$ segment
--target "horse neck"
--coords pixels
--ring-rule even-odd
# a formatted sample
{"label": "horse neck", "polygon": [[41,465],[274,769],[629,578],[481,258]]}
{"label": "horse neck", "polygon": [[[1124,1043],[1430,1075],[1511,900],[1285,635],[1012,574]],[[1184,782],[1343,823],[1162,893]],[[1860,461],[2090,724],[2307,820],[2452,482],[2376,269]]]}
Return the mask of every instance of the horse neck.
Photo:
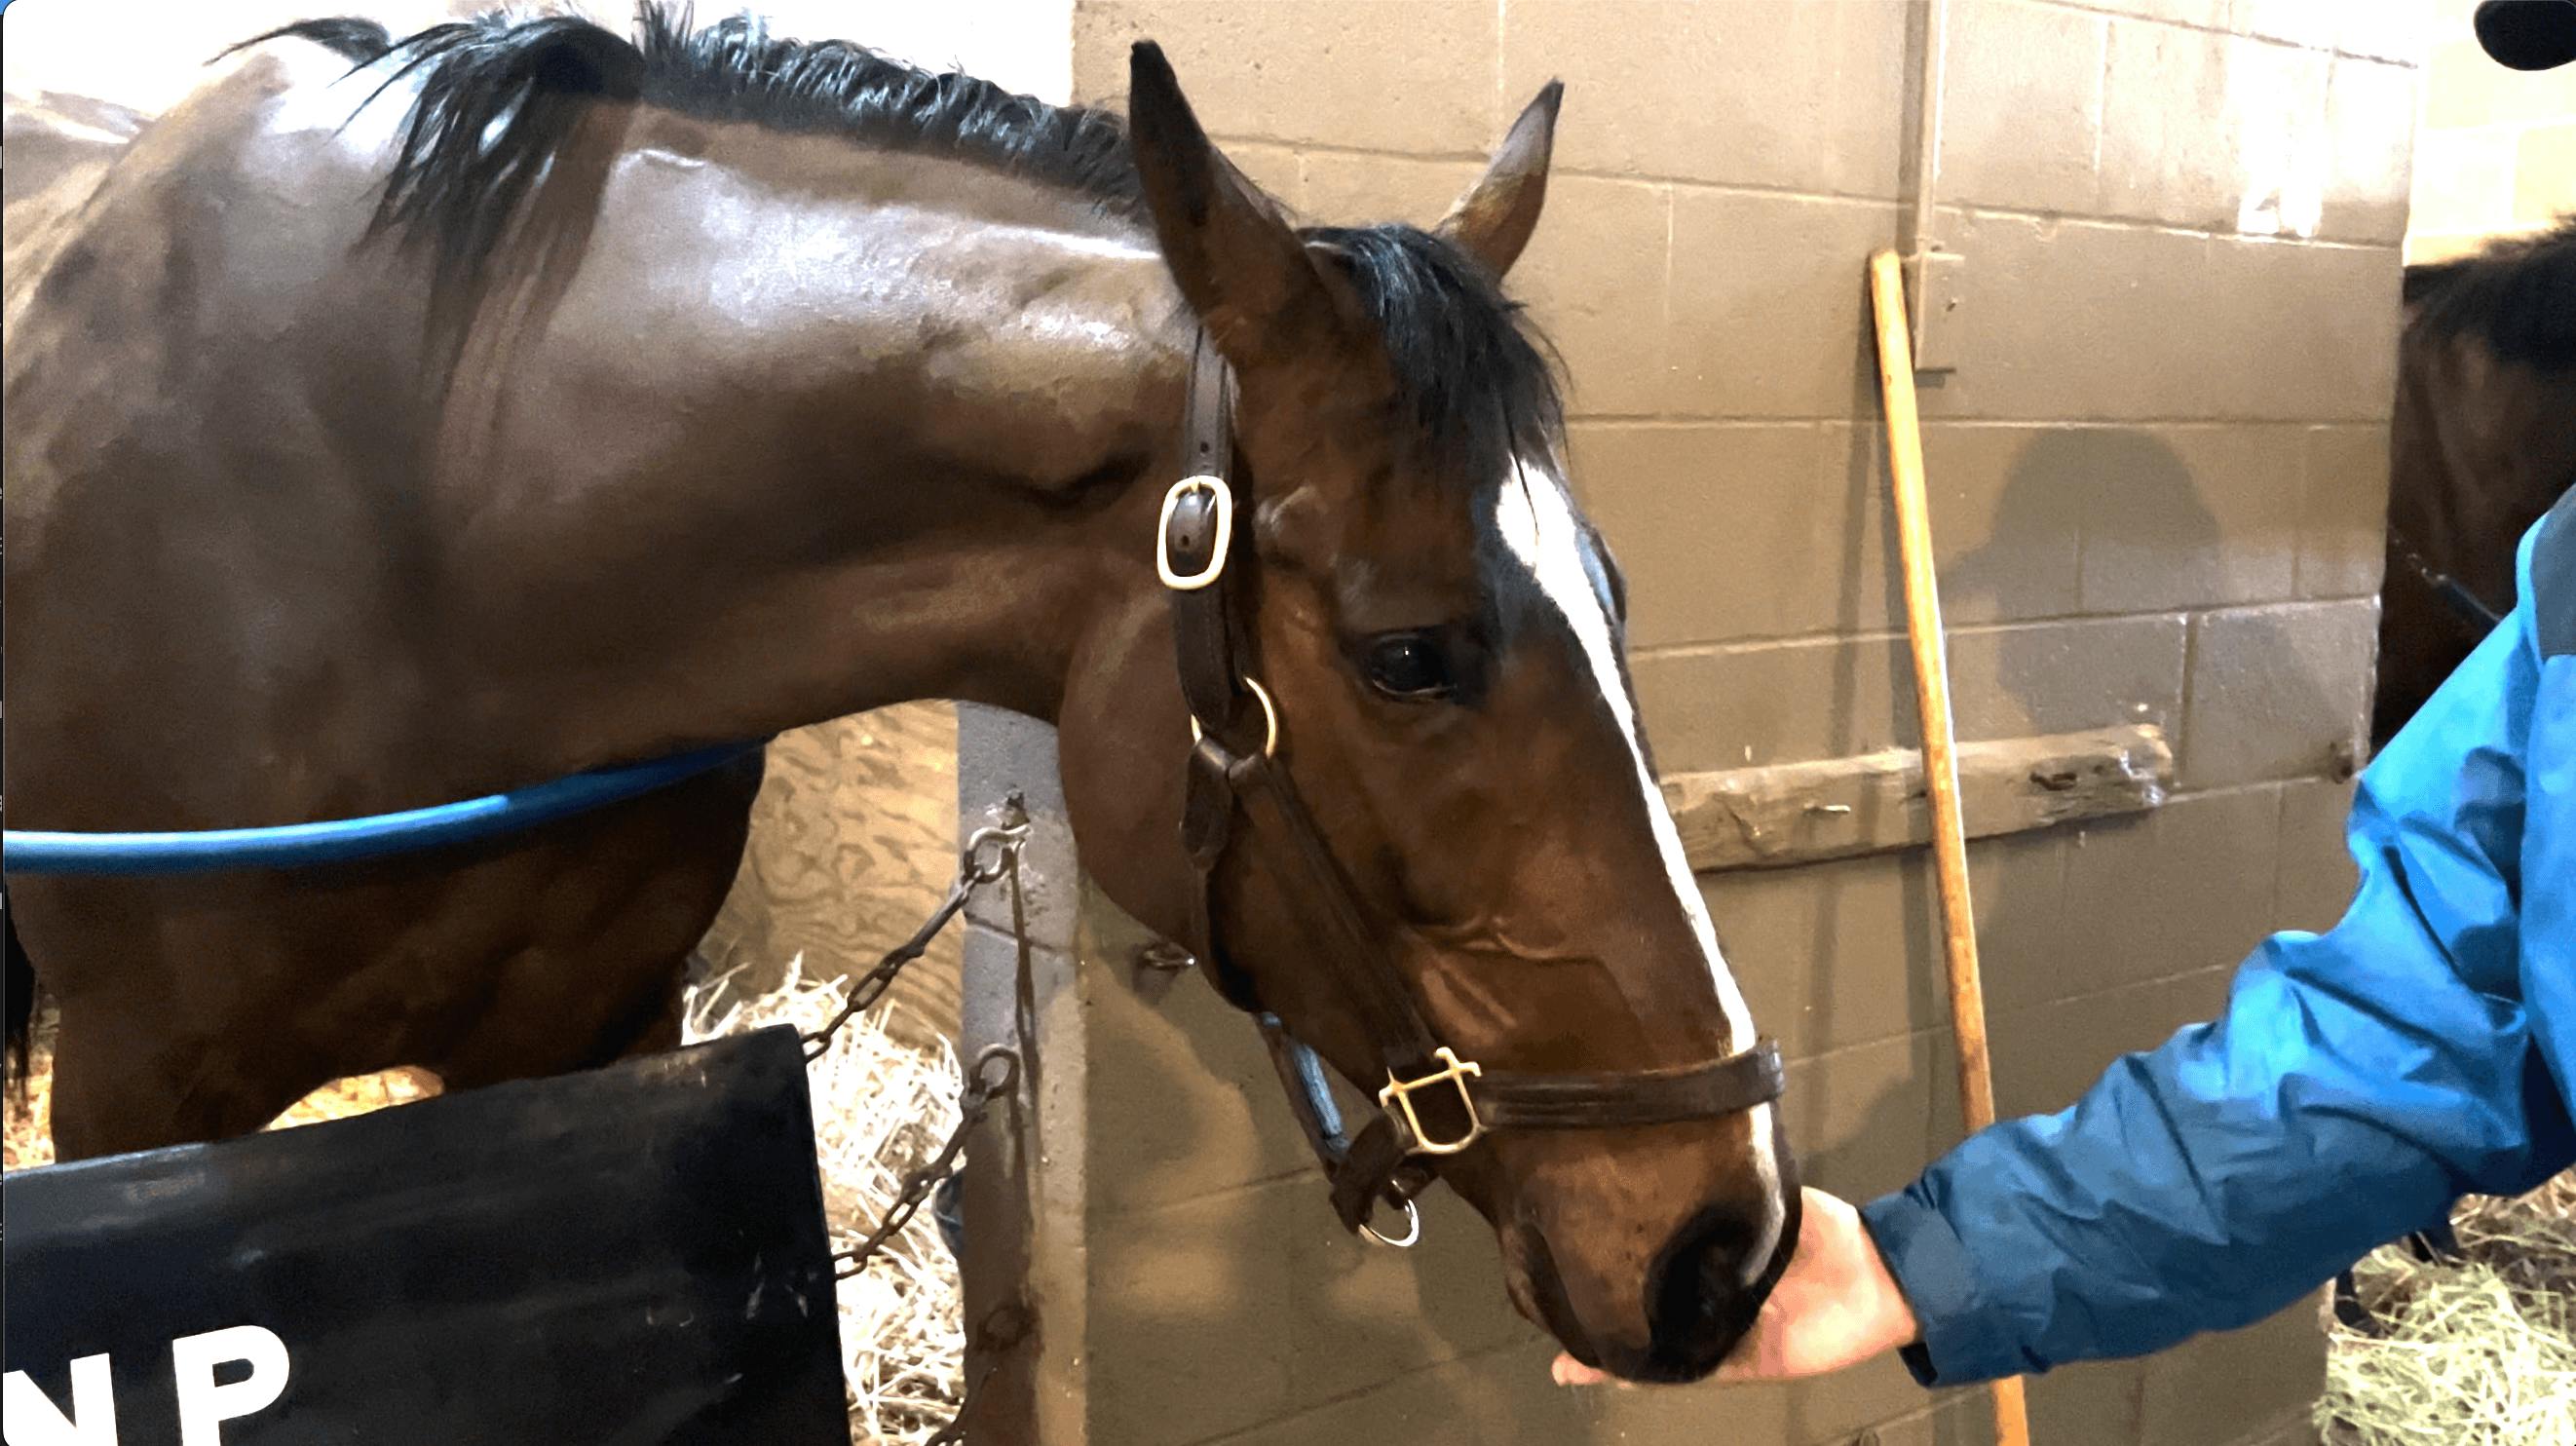
{"label": "horse neck", "polygon": [[[501,383],[451,400],[448,432],[485,440],[442,457],[438,489],[453,501],[470,626],[452,661],[487,735],[525,740],[502,772],[562,770],[772,732],[913,698],[948,697],[1054,718],[1072,658],[1099,618],[1150,591],[1149,532],[1179,423],[1188,324],[1149,240],[1096,216],[1089,201],[917,155],[855,159],[838,141],[762,136],[761,162],[791,175],[768,187],[643,146],[612,169],[578,275],[553,301],[538,338],[509,345]],[[836,190],[818,196],[815,168],[838,165]]]}
{"label": "horse neck", "polygon": [[2497,357],[2484,339],[2411,328],[2402,345],[2400,390],[2392,431],[2392,469],[2389,523],[2395,539],[2494,607],[2513,596],[2514,542],[2548,510],[2576,472],[2576,434],[2563,421],[2576,406],[2576,372],[2546,371]]}

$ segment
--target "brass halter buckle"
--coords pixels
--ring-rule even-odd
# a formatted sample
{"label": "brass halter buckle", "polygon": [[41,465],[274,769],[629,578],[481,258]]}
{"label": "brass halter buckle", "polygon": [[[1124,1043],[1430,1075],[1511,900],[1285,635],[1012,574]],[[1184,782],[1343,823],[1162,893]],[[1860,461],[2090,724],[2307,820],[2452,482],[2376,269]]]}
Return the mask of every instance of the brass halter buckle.
{"label": "brass halter buckle", "polygon": [[[1394,1110],[1412,1142],[1412,1152],[1431,1155],[1453,1155],[1466,1149],[1480,1138],[1485,1129],[1467,1084],[1468,1077],[1481,1077],[1481,1067],[1477,1062],[1459,1060],[1450,1048],[1435,1047],[1434,1054],[1443,1067],[1412,1081],[1398,1079],[1390,1072],[1388,1085],[1378,1093],[1377,1100],[1382,1110]],[[1433,1140],[1426,1132],[1410,1097],[1415,1091],[1444,1083],[1454,1086],[1465,1113],[1468,1127],[1452,1140]]]}
{"label": "brass halter buckle", "polygon": [[[1165,587],[1175,591],[1196,591],[1212,585],[1223,576],[1230,547],[1235,505],[1231,489],[1223,479],[1206,473],[1183,478],[1169,489],[1162,504],[1157,525],[1156,540],[1158,576]],[[1182,499],[1200,491],[1212,493],[1215,531],[1209,560],[1202,570],[1184,575],[1175,570],[1170,551],[1171,521]]]}

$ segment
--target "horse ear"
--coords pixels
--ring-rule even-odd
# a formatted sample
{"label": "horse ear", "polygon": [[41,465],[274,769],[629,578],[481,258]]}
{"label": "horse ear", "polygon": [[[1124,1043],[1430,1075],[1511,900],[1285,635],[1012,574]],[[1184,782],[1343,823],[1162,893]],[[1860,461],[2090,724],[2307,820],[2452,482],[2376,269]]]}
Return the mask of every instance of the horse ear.
{"label": "horse ear", "polygon": [[1158,45],[1140,41],[1131,51],[1130,132],[1135,162],[1162,253],[1181,293],[1226,357],[1241,369],[1330,338],[1338,313],[1329,290],[1278,206],[1219,152],[1201,128]]}
{"label": "horse ear", "polygon": [[1456,203],[1437,231],[1480,259],[1497,277],[1506,273],[1521,254],[1537,224],[1544,201],[1555,125],[1563,93],[1563,82],[1551,80],[1526,107],[1509,132],[1481,178]]}

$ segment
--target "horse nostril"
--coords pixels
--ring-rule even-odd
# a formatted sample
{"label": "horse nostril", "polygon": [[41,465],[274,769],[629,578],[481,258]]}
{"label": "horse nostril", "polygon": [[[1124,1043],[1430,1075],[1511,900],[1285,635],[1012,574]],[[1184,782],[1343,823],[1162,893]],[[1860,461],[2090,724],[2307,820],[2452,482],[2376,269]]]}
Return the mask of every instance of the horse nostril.
{"label": "horse nostril", "polygon": [[1727,1267],[1735,1254],[1750,1246],[1752,1233],[1741,1218],[1728,1211],[1713,1209],[1701,1211],[1674,1234],[1655,1272],[1649,1315],[1661,1337],[1667,1321],[1678,1323],[1700,1312],[1712,1281],[1724,1281],[1731,1273]]}
{"label": "horse nostril", "polygon": [[1650,1276],[1647,1305],[1652,1344],[1651,1377],[1677,1381],[1696,1379],[1712,1370],[1754,1321],[1768,1286],[1770,1270],[1761,1271],[1751,1288],[1744,1283],[1743,1258],[1766,1235],[1765,1222],[1728,1207],[1712,1207],[1697,1214],[1676,1233]]}

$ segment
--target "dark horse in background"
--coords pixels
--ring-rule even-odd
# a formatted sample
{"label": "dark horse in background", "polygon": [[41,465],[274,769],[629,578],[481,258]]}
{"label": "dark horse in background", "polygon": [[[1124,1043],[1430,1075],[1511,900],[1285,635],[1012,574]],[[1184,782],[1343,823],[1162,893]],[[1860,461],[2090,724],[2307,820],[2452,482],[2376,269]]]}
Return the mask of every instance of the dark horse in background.
{"label": "dark horse in background", "polygon": [[[1549,1072],[1675,1070],[1755,1041],[1655,782],[1622,664],[1618,574],[1565,484],[1557,381],[1500,285],[1540,217],[1559,92],[1543,91],[1445,222],[1297,229],[1209,143],[1157,50],[1138,47],[1126,121],[730,21],[699,32],[648,6],[634,40],[568,17],[445,25],[398,43],[366,21],[311,22],[266,38],[11,237],[6,296],[8,821],[29,830],[181,830],[294,822],[423,806],[934,696],[980,701],[1055,722],[1071,823],[1098,883],[1138,920],[1194,947],[1201,884],[1178,831],[1191,733],[1155,551],[1158,505],[1180,472],[1184,386],[1203,337],[1236,376],[1234,476],[1254,500],[1233,535],[1236,649],[1277,700],[1285,771],[1422,1018],[1488,1068]],[[13,877],[10,916],[59,1012],[54,1138],[70,1158],[246,1132],[331,1078],[410,1065],[457,1087],[581,1068],[672,1043],[684,963],[737,871],[758,762],[503,839],[359,865],[164,878]],[[1797,1235],[1796,1181],[1772,1105],[1718,1119],[1484,1136],[1438,1169],[1496,1228],[1514,1303],[1589,1362],[1660,1380],[1707,1372],[1750,1322]],[[1335,937],[1257,860],[1283,843],[1248,823],[1212,879],[1222,967],[1355,1084],[1385,1080],[1358,1007],[1315,960]]]}
{"label": "dark horse in background", "polygon": [[2387,548],[2373,723],[2373,747],[2384,746],[2515,602],[2514,551],[2519,540],[2576,480],[2576,216],[2540,236],[2503,241],[2474,256],[2406,268],[2398,392],[2392,426]]}

